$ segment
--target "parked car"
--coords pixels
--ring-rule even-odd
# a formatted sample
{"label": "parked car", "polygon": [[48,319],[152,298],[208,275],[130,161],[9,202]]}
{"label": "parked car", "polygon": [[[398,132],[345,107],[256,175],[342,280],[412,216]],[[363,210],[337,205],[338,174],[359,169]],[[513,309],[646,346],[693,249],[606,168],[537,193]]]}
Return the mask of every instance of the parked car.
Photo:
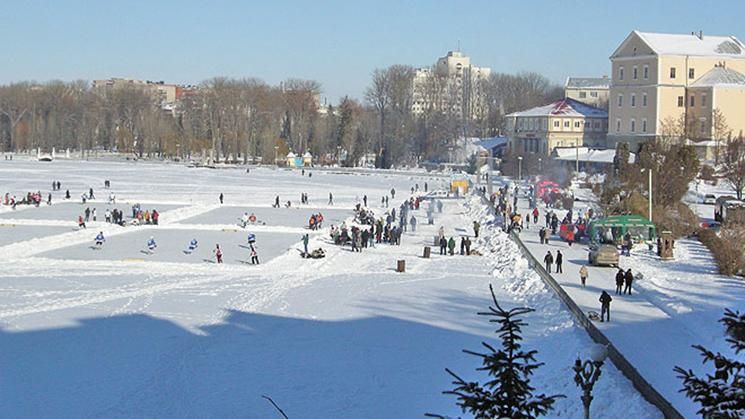
{"label": "parked car", "polygon": [[591,245],[588,255],[588,261],[591,265],[602,266],[618,266],[619,262],[619,252],[615,245],[605,244],[596,245]]}
{"label": "parked car", "polygon": [[716,202],[717,197],[715,195],[711,194],[706,194],[703,199],[702,202],[704,204],[714,205]]}

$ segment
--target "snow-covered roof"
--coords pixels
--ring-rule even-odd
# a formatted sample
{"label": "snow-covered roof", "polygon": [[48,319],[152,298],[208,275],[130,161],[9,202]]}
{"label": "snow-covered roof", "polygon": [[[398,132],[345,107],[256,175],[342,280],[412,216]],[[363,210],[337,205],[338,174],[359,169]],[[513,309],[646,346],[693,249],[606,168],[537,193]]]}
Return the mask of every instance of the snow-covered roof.
{"label": "snow-covered roof", "polygon": [[610,89],[610,79],[607,77],[592,78],[586,77],[569,77],[566,82],[565,87],[568,88],[598,89]]}
{"label": "snow-covered roof", "polygon": [[[591,149],[587,147],[557,147],[554,150],[556,160],[567,161],[576,161],[577,159],[581,162],[602,163],[612,164],[615,157],[616,151],[613,149],[605,149],[601,150]],[[635,153],[629,153],[629,163],[634,163],[635,159]]]}
{"label": "snow-covered roof", "polygon": [[580,117],[586,117],[607,118],[609,114],[605,110],[591,106],[570,98],[566,98],[550,104],[522,111],[512,113],[506,116],[513,117],[557,116]]}
{"label": "snow-covered roof", "polygon": [[308,157],[312,157],[312,155],[308,152],[306,151],[303,155],[303,157],[308,158]]}
{"label": "snow-covered roof", "polygon": [[710,56],[733,57],[738,57],[745,58],[745,47],[735,36],[715,36],[703,34],[700,38],[697,34],[679,34],[655,33],[634,31],[656,54],[675,55]]}
{"label": "snow-covered roof", "polygon": [[292,152],[290,152],[287,154],[287,158],[293,158],[297,156]]}
{"label": "snow-covered roof", "polygon": [[745,75],[737,71],[723,67],[715,67],[702,76],[691,85],[693,87],[736,86],[740,86],[745,87]]}
{"label": "snow-covered roof", "polygon": [[506,145],[508,140],[506,137],[494,137],[488,138],[481,139],[475,143],[487,150],[492,149],[499,146]]}

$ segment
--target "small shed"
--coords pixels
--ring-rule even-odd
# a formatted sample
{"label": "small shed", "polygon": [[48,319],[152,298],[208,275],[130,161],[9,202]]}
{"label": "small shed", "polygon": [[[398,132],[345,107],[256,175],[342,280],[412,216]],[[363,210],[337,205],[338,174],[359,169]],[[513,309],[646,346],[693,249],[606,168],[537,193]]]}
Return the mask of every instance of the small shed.
{"label": "small shed", "polygon": [[303,165],[306,166],[312,166],[313,161],[313,157],[312,156],[309,152],[305,152],[302,157],[303,157]]}
{"label": "small shed", "polygon": [[597,219],[591,222],[589,228],[589,237],[592,242],[610,242],[617,243],[622,241],[624,236],[629,233],[635,241],[641,241],[654,240],[657,235],[655,224],[648,220],[647,218],[636,215],[615,215]]}
{"label": "small shed", "polygon": [[286,163],[288,167],[296,167],[296,156],[293,152],[289,152],[286,157]]}

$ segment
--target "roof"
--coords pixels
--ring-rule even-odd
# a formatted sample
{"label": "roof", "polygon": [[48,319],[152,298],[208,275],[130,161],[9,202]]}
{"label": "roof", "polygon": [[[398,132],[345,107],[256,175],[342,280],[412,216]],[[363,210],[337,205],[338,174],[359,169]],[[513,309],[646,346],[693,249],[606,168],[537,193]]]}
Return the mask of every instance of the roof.
{"label": "roof", "polygon": [[700,38],[697,34],[678,34],[656,33],[633,31],[657,54],[677,55],[736,57],[745,58],[745,46],[735,36],[715,36],[703,34]]}
{"label": "roof", "polygon": [[515,117],[546,116],[592,117],[601,118],[607,118],[609,114],[605,110],[591,106],[570,98],[566,98],[550,104],[522,111],[512,113],[506,116]]}
{"label": "roof", "polygon": [[[554,149],[555,156],[553,159],[563,161],[576,161],[592,163],[603,163],[612,164],[614,160],[616,152],[614,149],[606,149],[602,150],[590,149],[587,147],[558,147]],[[629,157],[629,163],[634,163],[636,155],[630,152]]]}
{"label": "roof", "polygon": [[745,75],[737,71],[723,67],[715,67],[702,76],[691,85],[693,87],[712,87],[716,86],[731,87],[736,87],[738,86],[745,87]]}
{"label": "roof", "polygon": [[572,88],[595,89],[610,89],[610,79],[607,77],[592,78],[586,77],[569,77],[566,82],[565,88]]}
{"label": "roof", "polygon": [[497,147],[506,145],[508,140],[506,137],[493,137],[491,138],[486,138],[478,140],[476,144],[482,147],[487,150],[496,148]]}

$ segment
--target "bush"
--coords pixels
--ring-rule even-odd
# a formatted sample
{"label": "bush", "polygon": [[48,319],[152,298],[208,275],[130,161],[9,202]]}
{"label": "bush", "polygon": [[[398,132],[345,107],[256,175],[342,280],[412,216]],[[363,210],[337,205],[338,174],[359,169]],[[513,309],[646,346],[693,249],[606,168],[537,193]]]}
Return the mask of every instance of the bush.
{"label": "bush", "polygon": [[[673,237],[678,238],[691,235],[695,233],[699,230],[699,218],[689,207],[681,202],[679,202],[671,206],[655,206],[653,209],[653,220],[657,228],[658,232],[665,231],[672,231]],[[646,212],[640,215],[648,216]]]}
{"label": "bush", "polygon": [[699,232],[699,239],[711,252],[715,260],[720,274],[731,276],[735,275],[745,270],[745,258],[743,255],[743,232],[731,229],[723,229],[720,236],[710,230],[703,230]]}
{"label": "bush", "polygon": [[712,182],[716,180],[715,175],[715,171],[711,166],[707,165],[703,165],[701,168],[700,173],[700,178],[705,181],[708,182]]}

